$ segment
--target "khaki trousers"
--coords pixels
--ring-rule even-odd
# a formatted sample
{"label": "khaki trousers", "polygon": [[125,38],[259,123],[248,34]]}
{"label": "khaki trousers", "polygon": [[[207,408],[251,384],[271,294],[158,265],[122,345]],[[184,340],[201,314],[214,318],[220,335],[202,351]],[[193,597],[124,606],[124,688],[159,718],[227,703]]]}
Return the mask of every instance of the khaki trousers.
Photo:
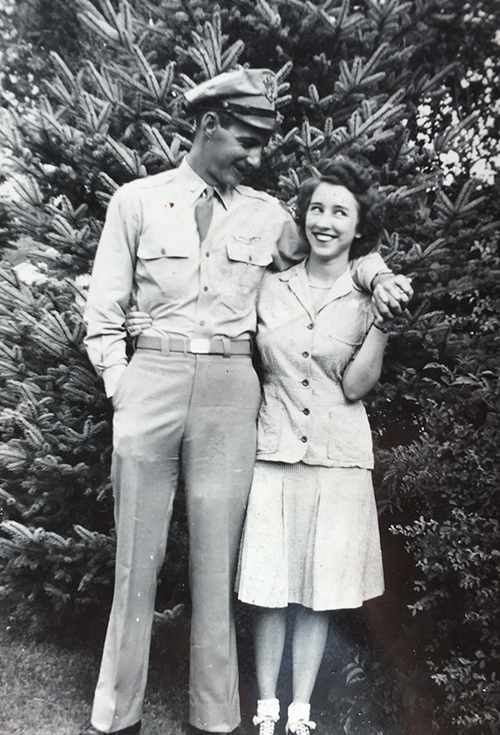
{"label": "khaki trousers", "polygon": [[117,538],[116,573],[114,595],[92,715],[92,724],[105,733],[127,727],[141,719],[147,672],[157,576],[163,562],[174,496],[181,467],[185,484],[190,544],[190,576],[192,603],[190,674],[190,724],[207,731],[231,732],[240,722],[237,655],[233,614],[233,587],[242,525],[255,460],[256,416],[260,400],[259,382],[248,356],[188,355],[137,350],[118,385],[114,398],[114,449],[112,470]]}

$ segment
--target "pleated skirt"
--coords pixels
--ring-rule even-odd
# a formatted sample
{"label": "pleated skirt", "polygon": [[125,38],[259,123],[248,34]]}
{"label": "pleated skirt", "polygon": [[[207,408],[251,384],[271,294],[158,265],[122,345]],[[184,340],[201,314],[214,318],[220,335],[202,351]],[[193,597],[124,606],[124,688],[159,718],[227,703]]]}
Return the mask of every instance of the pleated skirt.
{"label": "pleated skirt", "polygon": [[328,610],[360,607],[364,600],[378,596],[384,592],[383,571],[377,513],[370,470],[358,468],[333,468],[299,464],[289,464],[258,461],[255,467],[240,550],[236,587],[239,599],[247,603],[270,608],[285,607],[290,603],[297,603],[315,610]]}

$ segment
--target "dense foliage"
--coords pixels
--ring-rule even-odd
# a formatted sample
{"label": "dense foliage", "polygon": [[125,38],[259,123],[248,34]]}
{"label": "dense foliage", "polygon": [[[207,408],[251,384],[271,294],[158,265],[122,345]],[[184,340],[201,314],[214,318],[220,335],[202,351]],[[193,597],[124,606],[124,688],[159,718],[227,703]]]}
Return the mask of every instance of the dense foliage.
{"label": "dense foliage", "polygon": [[[499,257],[495,217],[498,187],[494,174],[500,119],[495,2],[458,3],[453,0],[255,0],[82,0],[13,0],[2,8],[3,112],[0,143],[4,150],[0,246],[4,255],[0,273],[0,495],[2,502],[0,593],[13,618],[39,628],[103,613],[103,601],[109,600],[112,569],[112,505],[109,481],[110,409],[82,347],[82,310],[89,273],[108,199],[119,184],[178,164],[189,147],[194,127],[183,115],[182,92],[202,80],[241,64],[274,68],[280,79],[282,128],[268,146],[262,168],[251,183],[293,204],[298,185],[321,155],[353,154],[372,167],[389,201],[389,217],[381,251],[391,267],[412,277],[417,296],[391,342],[383,381],[369,402],[378,454],[377,487],[385,524],[414,560],[405,600],[414,614],[412,625],[424,661],[443,694],[436,720],[443,732],[494,733],[499,731],[497,664],[500,653],[498,610],[499,500],[498,387]],[[185,530],[180,514],[159,593],[170,608],[185,597]]]}

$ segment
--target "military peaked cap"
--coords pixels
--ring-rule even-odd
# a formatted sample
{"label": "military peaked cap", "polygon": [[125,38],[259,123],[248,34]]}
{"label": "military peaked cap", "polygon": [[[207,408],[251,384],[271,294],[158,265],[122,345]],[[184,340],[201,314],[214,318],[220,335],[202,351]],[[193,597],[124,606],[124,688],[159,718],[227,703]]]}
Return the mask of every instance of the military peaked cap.
{"label": "military peaked cap", "polygon": [[249,125],[258,128],[271,131],[276,130],[277,126],[275,105],[277,96],[277,81],[275,73],[267,69],[242,69],[237,71],[227,72],[219,75],[202,83],[185,93],[185,98],[188,104],[188,111],[193,114],[205,111],[215,111],[226,112]]}

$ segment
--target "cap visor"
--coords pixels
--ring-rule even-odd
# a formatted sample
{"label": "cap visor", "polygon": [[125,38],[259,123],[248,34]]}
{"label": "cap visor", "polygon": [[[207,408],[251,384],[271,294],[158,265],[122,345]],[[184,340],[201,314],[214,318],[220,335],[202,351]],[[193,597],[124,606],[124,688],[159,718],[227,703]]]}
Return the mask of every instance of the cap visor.
{"label": "cap visor", "polygon": [[227,111],[228,114],[237,119],[252,127],[271,132],[276,132],[280,127],[277,119],[254,115],[245,115],[237,113],[231,111]]}

